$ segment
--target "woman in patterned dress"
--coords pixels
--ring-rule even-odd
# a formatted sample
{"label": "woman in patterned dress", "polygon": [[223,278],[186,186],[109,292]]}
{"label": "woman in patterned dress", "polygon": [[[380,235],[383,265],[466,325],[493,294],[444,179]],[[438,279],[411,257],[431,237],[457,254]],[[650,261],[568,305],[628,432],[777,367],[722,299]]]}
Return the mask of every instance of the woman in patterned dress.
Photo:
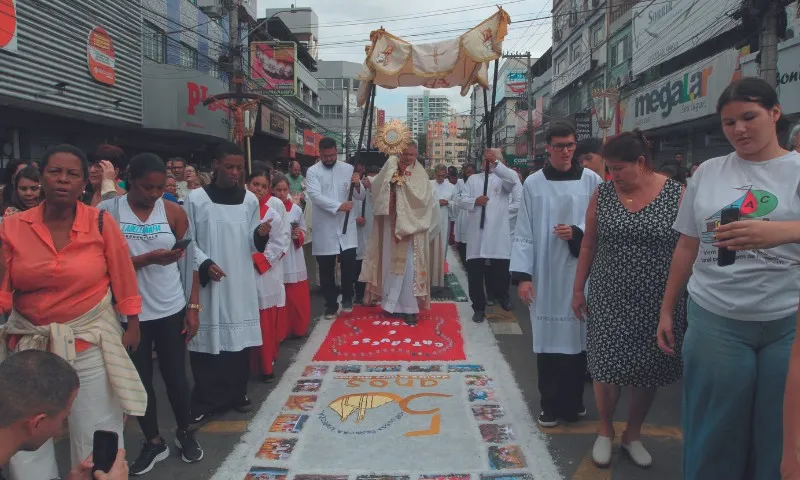
{"label": "woman in patterned dress", "polygon": [[[682,194],[682,185],[654,172],[648,143],[641,132],[626,132],[609,141],[601,150],[613,180],[599,185],[587,210],[586,225],[574,287],[573,308],[577,316],[587,321],[588,366],[594,382],[595,397],[602,423],[593,450],[593,461],[603,468],[610,464],[614,436],[613,417],[623,386],[630,387],[628,422],[622,437],[622,447],[637,466],[649,467],[653,459],[641,442],[641,429],[658,387],[669,385],[681,377],[682,366],[680,356],[670,356],[660,351],[656,338],[660,307],[678,234],[672,229]],[[685,309],[683,303],[675,311],[675,320],[683,324]],[[585,284],[589,277],[588,303],[584,294]],[[676,336],[683,329],[676,328]]]}

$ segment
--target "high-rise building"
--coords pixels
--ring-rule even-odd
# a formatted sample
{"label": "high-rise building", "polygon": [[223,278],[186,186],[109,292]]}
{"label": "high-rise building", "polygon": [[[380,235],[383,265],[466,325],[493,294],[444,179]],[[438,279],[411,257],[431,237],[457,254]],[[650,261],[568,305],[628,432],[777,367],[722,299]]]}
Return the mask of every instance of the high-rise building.
{"label": "high-rise building", "polygon": [[443,120],[450,116],[450,112],[449,97],[442,95],[430,95],[430,92],[426,90],[422,95],[413,95],[407,97],[407,123],[415,139],[421,134],[427,134],[427,129],[428,121],[435,120]]}

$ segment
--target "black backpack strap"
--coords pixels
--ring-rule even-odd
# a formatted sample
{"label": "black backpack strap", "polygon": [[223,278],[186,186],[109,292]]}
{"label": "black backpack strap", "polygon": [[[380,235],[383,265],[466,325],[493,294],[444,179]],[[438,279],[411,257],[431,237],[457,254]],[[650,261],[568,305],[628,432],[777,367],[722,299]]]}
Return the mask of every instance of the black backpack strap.
{"label": "black backpack strap", "polygon": [[98,228],[101,235],[102,237],[103,231],[104,220],[105,214],[104,216],[105,211],[101,210],[99,212],[97,223],[98,221]]}

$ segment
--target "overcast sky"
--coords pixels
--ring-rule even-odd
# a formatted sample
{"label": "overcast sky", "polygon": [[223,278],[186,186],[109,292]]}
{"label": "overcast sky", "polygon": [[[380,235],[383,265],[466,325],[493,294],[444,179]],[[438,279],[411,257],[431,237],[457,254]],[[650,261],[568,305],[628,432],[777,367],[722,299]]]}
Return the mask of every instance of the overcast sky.
{"label": "overcast sky", "polygon": [[[534,57],[538,57],[548,49],[551,43],[551,17],[552,0],[507,0],[503,2],[492,2],[485,0],[305,0],[294,4],[298,7],[312,7],[319,19],[320,60],[341,60],[362,63],[365,57],[364,48],[369,42],[369,32],[383,26],[387,31],[412,43],[423,43],[454,38],[465,32],[496,12],[496,4],[500,4],[511,15],[512,23],[503,46],[504,51],[531,51]],[[378,88],[375,105],[387,111],[387,118],[398,118],[405,121],[406,108],[405,96],[421,93],[423,87],[389,90]],[[468,97],[461,97],[457,89],[438,89],[435,93],[449,95],[452,108],[467,114],[469,107]],[[292,1],[258,0],[258,16],[263,17],[266,8],[289,8]],[[542,20],[533,20],[541,17],[549,17]]]}

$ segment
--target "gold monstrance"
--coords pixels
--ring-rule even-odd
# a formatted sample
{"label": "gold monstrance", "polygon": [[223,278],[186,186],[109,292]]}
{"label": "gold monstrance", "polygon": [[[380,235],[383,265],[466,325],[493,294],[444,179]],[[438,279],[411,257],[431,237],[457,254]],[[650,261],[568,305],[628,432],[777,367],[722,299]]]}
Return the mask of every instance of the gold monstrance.
{"label": "gold monstrance", "polygon": [[375,144],[378,150],[389,156],[396,155],[400,155],[405,148],[411,143],[411,135],[408,126],[404,123],[396,119],[388,122],[378,128]]}

